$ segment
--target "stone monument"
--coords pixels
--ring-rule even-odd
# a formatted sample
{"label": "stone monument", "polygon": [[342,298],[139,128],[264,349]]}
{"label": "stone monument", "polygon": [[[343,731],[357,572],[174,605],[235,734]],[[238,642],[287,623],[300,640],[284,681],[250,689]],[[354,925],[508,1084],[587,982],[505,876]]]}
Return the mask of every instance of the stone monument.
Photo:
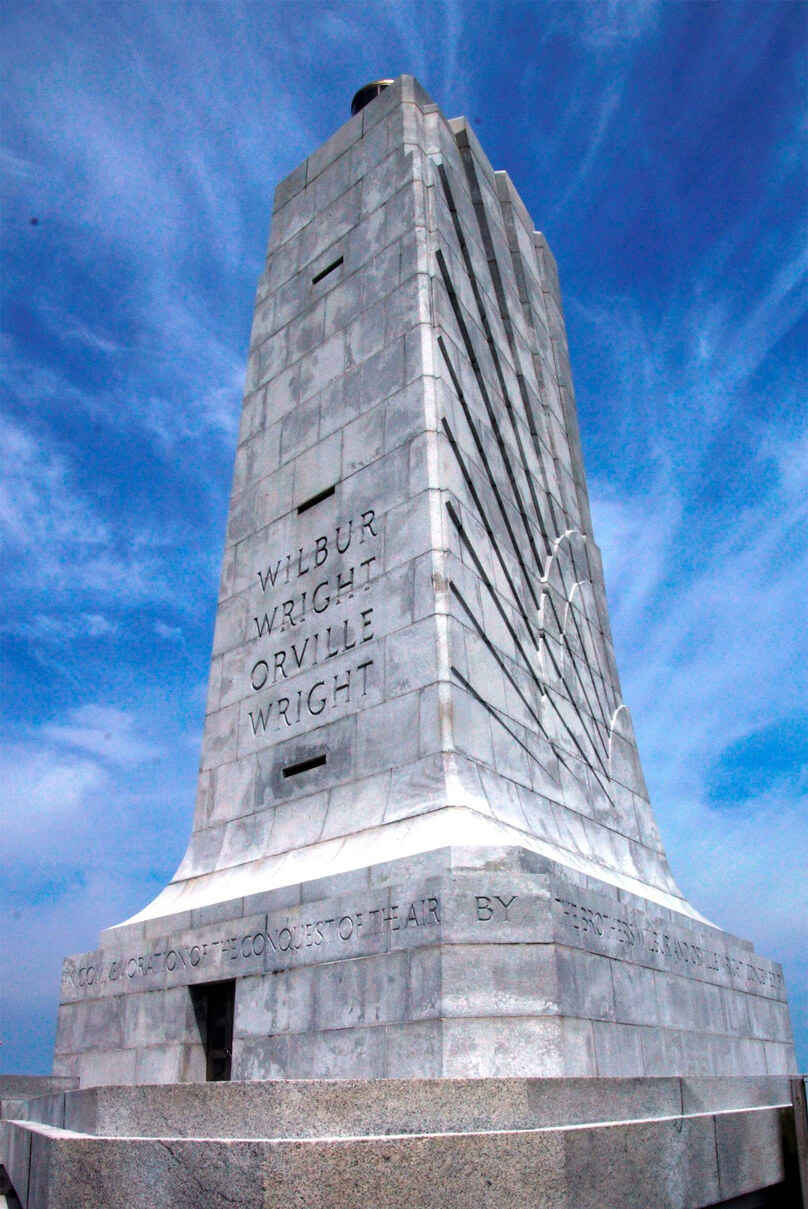
{"label": "stone monument", "polygon": [[600,558],[593,540],[555,262],[505,172],[494,172],[465,120],[449,121],[408,76],[361,90],[351,120],[277,188],[267,264],[258,287],[214,641],[196,813],[187,853],[171,884],[138,915],[102,934],[100,949],[65,961],[53,1079],[0,1079],[0,1201],[12,1185],[25,1209],[440,1209],[747,1209],[797,1204],[799,1147],[807,1190],[805,1083],[797,1078],[781,968],[702,918],[677,890],[657,831],[615,665]]}
{"label": "stone monument", "polygon": [[494,171],[465,119],[447,121],[413,78],[404,76],[379,93],[277,187],[266,267],[258,285],[213,647],[196,811],[187,852],[170,885],[138,915],[102,934],[100,949],[65,961],[54,1071],[89,1085],[298,1078],[749,1075],[788,1074],[795,1064],[782,969],[701,917],[676,888],[655,823],[615,662],[599,552],[593,537],[555,261],[505,172]]}

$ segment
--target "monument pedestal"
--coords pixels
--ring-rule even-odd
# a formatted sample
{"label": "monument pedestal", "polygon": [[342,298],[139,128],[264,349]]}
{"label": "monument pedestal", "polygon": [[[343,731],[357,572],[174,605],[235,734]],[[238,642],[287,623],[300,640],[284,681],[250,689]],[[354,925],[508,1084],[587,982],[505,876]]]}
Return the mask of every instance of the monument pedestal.
{"label": "monument pedestal", "polygon": [[101,949],[66,962],[55,1065],[57,1074],[78,1076],[82,1085],[205,1079],[214,1043],[205,993],[233,984],[229,1076],[235,1079],[500,1077],[788,1074],[794,1060],[782,973],[745,942],[690,917],[591,877],[581,876],[527,849],[490,847],[445,849],[172,916],[110,930]]}

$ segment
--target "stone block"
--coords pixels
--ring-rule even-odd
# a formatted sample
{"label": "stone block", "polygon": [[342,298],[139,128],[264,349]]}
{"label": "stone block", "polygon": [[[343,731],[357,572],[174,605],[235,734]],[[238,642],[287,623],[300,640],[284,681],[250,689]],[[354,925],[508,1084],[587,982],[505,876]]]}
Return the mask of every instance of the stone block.
{"label": "stone block", "polygon": [[[121,996],[123,1013],[123,1028],[128,1046],[141,1049],[151,1046],[174,1045],[180,1046],[187,1041],[189,1028],[193,1022],[190,998],[186,986],[178,986],[165,990],[159,990],[139,995]],[[143,1082],[167,1082],[173,1080],[165,1079],[144,1080]]]}
{"label": "stone block", "polygon": [[559,1003],[559,982],[552,946],[509,944],[469,945],[445,947],[442,960],[442,1016],[447,1017],[543,1017],[557,1015]]}
{"label": "stone block", "polygon": [[[136,1082],[146,1084],[172,1084],[185,1082],[188,1065],[188,1053],[190,1048],[182,1045],[156,1045],[137,1050],[135,1077]],[[197,1078],[203,1078],[205,1069],[203,1048],[201,1044],[194,1048],[198,1056],[195,1073]]]}
{"label": "stone block", "polygon": [[[324,335],[329,339],[354,321],[368,304],[365,298],[367,278],[367,269],[360,269],[357,263],[352,259],[351,263],[342,265],[317,284],[317,288],[328,291],[324,299],[325,311]],[[335,248],[322,258],[324,262],[333,262],[333,256],[339,249]]]}
{"label": "stone block", "polygon": [[362,137],[363,119],[362,115],[356,115],[343,125],[323,144],[309,156],[306,162],[307,173],[306,178],[307,182],[313,182],[328,166],[350,149],[352,145]]}
{"label": "stone block", "polygon": [[[559,987],[560,1009],[564,1015],[602,1021],[613,1021],[615,1017],[615,999],[612,978],[613,961],[584,951],[559,947],[557,951],[557,972]],[[639,1074],[641,1070],[629,1072]]]}
{"label": "stone block", "polygon": [[378,773],[418,757],[419,698],[417,693],[411,692],[365,710],[357,720],[356,774],[360,776]]}
{"label": "stone block", "polygon": [[[399,288],[400,281],[407,279],[402,274],[402,266],[409,264],[409,257],[415,256],[414,248],[418,245],[417,237],[402,236],[366,260],[362,274],[363,284],[363,304],[365,308],[379,307],[388,296]],[[407,329],[412,324],[408,322]]]}
{"label": "stone block", "polygon": [[362,1070],[367,1079],[381,1078],[384,1074],[385,1029],[381,1027],[355,1027],[305,1033],[291,1033],[265,1039],[254,1039],[247,1043],[242,1041],[240,1047],[241,1055],[234,1054],[234,1062],[239,1072],[236,1077],[251,1077],[248,1071],[272,1069],[276,1078],[302,1078],[323,1077],[334,1079],[349,1077],[353,1071]]}
{"label": "stone block", "polygon": [[30,1183],[31,1167],[32,1131],[27,1130],[14,1122],[0,1120],[0,1155],[2,1155],[2,1164],[14,1188],[27,1191]]}
{"label": "stone block", "polygon": [[[452,1074],[462,1066],[473,1068],[475,1076],[510,1077],[519,1072],[533,1074],[554,1074],[563,1068],[578,1076],[595,1074],[595,1057],[590,1023],[570,1020],[499,1018],[496,1027],[494,1021],[477,1022],[455,1021],[447,1023],[446,1073]],[[470,1053],[462,1054],[467,1045]]]}
{"label": "stone block", "polygon": [[215,864],[215,868],[228,868],[243,863],[259,845],[262,850],[267,851],[273,826],[273,820],[265,815],[252,813],[225,822],[222,827],[219,853]]}
{"label": "stone block", "polygon": [[[321,400],[319,396],[314,396],[290,411],[279,424],[279,462],[284,463],[294,458],[318,442],[319,437]],[[267,472],[274,468],[267,465]]]}
{"label": "stone block", "polygon": [[270,979],[260,974],[239,980],[236,1008],[235,1035],[240,1038],[265,1036],[289,1032],[308,1032],[314,1028],[314,971],[311,966],[292,969],[278,969]]}
{"label": "stone block", "polygon": [[342,963],[329,963],[318,970],[318,994],[315,1007],[315,1027],[319,1030],[350,1028],[402,1022],[406,1019],[407,977],[408,955],[404,952],[366,957]]}
{"label": "stone block", "polygon": [[434,618],[427,618],[387,636],[385,640],[385,694],[388,699],[396,698],[432,682],[437,679],[439,673],[436,626]]}
{"label": "stone block", "polygon": [[344,449],[343,456],[343,474],[347,477],[378,459],[385,452],[385,408],[380,405],[349,423],[343,430]]}
{"label": "stone block", "polygon": [[[433,810],[441,809],[445,803],[446,780],[442,757],[435,752],[424,755],[416,762],[407,763],[391,769],[389,776],[389,787],[383,817],[386,822],[408,818]],[[422,717],[423,713],[423,694],[419,694],[419,736],[423,735]]]}
{"label": "stone block", "polygon": [[654,976],[651,970],[614,960],[611,964],[611,972],[614,991],[615,1017],[616,1022],[655,1027],[660,1023],[656,1000]]}
{"label": "stone block", "polygon": [[247,756],[232,762],[220,765],[211,771],[211,790],[205,817],[207,826],[252,814],[255,804],[255,763]]}
{"label": "stone block", "polygon": [[350,367],[346,362],[344,333],[338,331],[306,356],[299,364],[298,383],[300,401],[306,400],[329,386]]}
{"label": "stone block", "polygon": [[301,190],[305,187],[307,171],[307,161],[303,162],[278,184],[275,191],[274,204],[275,210],[280,210]]}
{"label": "stone block", "polygon": [[378,120],[370,124],[364,124],[363,129],[362,139],[353,146],[351,153],[351,174],[354,180],[360,179],[363,183],[373,168],[386,158],[388,151],[388,136],[390,132],[389,123],[383,120]]}
{"label": "stone block", "polygon": [[351,171],[351,158],[348,150],[326,167],[318,176],[313,185],[315,197],[314,204],[314,210],[317,214],[330,205],[346,192],[352,182]]}
{"label": "stone block", "polygon": [[642,1034],[644,1030],[632,1025],[617,1024],[595,1019],[592,1024],[598,1075],[602,1077],[631,1077],[640,1076],[646,1073],[642,1047]]}
{"label": "stone block", "polygon": [[656,978],[656,994],[661,1026],[674,1027],[684,1018],[688,1019],[692,1027],[702,1031],[717,1033],[727,1032],[720,989],[694,980],[657,973]]}
{"label": "stone block", "polygon": [[378,825],[384,816],[390,784],[390,773],[386,770],[379,774],[331,788],[326,817],[323,823],[322,838],[326,839]]}
{"label": "stone block", "polygon": [[384,1074],[386,1079],[399,1080],[410,1077],[410,1071],[419,1079],[430,1079],[439,1076],[441,1069],[441,1050],[442,1024],[440,1020],[430,1019],[421,1021],[413,1020],[401,1025],[392,1024],[385,1027],[385,1057]]}
{"label": "stone block", "polygon": [[[443,951],[436,945],[416,948],[407,955],[408,984],[407,991],[407,1010],[406,1017],[408,1021],[431,1021],[437,1025],[443,1014],[444,999],[443,990]],[[428,1034],[438,1049],[436,1073],[440,1071],[440,1042],[439,1031],[430,1030]],[[397,1061],[398,1069],[402,1069],[400,1053]]]}
{"label": "stone block", "polygon": [[784,1116],[787,1110],[783,1108],[763,1107],[740,1114],[725,1113],[715,1119],[715,1144],[718,1166],[718,1179],[721,1199],[726,1200],[743,1195],[752,1187],[761,1188],[780,1183],[783,1176],[783,1139],[785,1128]]}
{"label": "stone block", "polygon": [[308,265],[356,226],[360,218],[361,200],[361,183],[356,183],[318,213],[312,219],[301,232],[301,242],[300,261],[301,265]]}
{"label": "stone block", "polygon": [[81,1053],[79,1064],[79,1076],[82,1087],[111,1084],[131,1084],[136,1082],[136,1049],[102,1049],[94,1041],[93,1048]]}
{"label": "stone block", "polygon": [[315,203],[315,191],[305,186],[285,205],[273,214],[269,244],[269,255],[308,226],[313,218]]}

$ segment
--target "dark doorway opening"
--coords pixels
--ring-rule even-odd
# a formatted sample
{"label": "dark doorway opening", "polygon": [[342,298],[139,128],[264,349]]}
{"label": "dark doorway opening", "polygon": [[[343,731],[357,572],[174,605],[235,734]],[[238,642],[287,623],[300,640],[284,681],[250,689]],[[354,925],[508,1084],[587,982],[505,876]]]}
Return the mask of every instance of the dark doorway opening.
{"label": "dark doorway opening", "polygon": [[206,1081],[229,1081],[231,1076],[235,994],[235,981],[222,981],[191,988],[194,1009],[206,1055]]}

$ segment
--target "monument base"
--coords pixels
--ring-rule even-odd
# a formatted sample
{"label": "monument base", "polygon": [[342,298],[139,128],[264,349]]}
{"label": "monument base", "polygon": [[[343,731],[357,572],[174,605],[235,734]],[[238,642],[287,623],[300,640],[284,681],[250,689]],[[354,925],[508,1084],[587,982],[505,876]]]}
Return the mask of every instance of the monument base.
{"label": "monument base", "polygon": [[751,1079],[570,1079],[323,1081],[94,1088],[28,1101],[24,1120],[4,1121],[0,1154],[24,1209],[225,1209],[284,1209],[301,1205],[321,1209],[607,1209],[699,1209],[706,1206],[786,1208],[800,1204],[793,1107],[788,1078]]}
{"label": "monument base", "polygon": [[796,1069],[783,978],[779,966],[755,955],[752,944],[599,880],[582,876],[525,849],[451,848],[107,931],[98,951],[66,959],[53,1074],[78,1077],[82,1086],[257,1079],[460,1078],[789,1074]]}

